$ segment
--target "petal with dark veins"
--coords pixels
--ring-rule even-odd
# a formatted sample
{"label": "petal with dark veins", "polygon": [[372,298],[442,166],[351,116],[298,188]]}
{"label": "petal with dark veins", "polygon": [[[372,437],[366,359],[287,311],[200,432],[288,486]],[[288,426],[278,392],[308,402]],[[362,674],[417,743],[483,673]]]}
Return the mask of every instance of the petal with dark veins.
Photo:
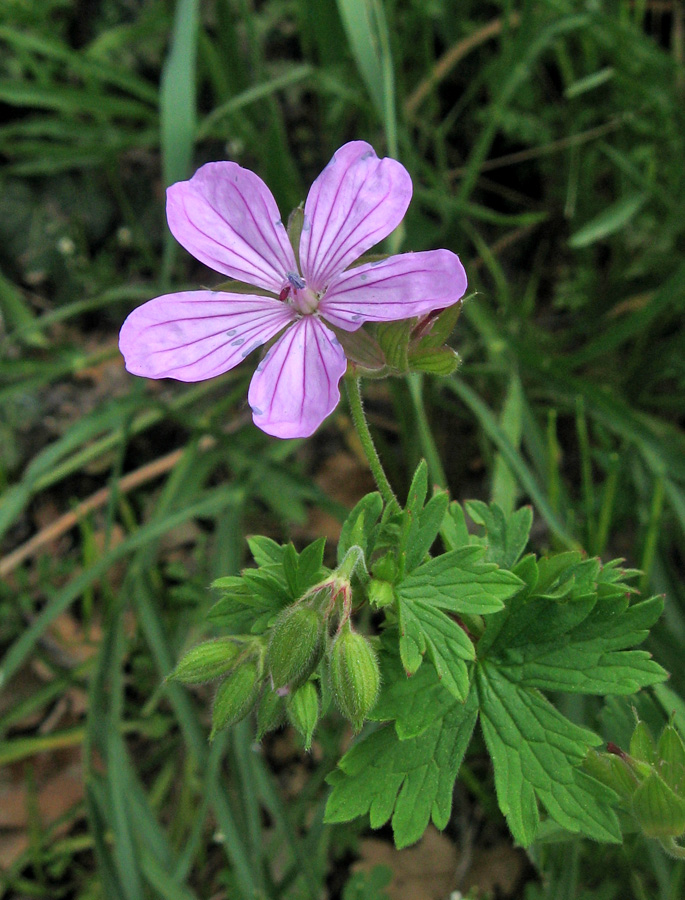
{"label": "petal with dark veins", "polygon": [[211,162],[201,167],[190,180],[174,184],[167,189],[167,216],[169,227],[177,241],[197,259],[214,270],[232,278],[279,294],[287,272],[297,271],[294,254],[274,198],[267,186],[257,175],[233,162]]}
{"label": "petal with dark veins", "polygon": [[296,318],[291,307],[272,298],[223,292],[195,291],[168,294],[153,299],[132,311],[122,326],[119,343],[128,371],[133,374],[155,379],[167,377],[186,382],[196,382],[222,374],[240,363],[250,352],[268,341]]}
{"label": "petal with dark veins", "polygon": [[340,399],[339,382],[346,370],[346,360],[343,350],[334,334],[315,316],[308,315],[303,317],[280,338],[257,368],[249,389],[248,401],[253,410],[254,423],[263,431],[280,438],[306,437],[312,434],[337,405]]}
{"label": "petal with dark veins", "polygon": [[380,261],[359,266],[342,273],[334,278],[319,305],[318,310],[322,317],[333,325],[348,331],[356,331],[365,321],[382,322],[406,319],[450,306],[464,295],[467,285],[466,274],[458,256],[445,249],[396,255]]}
{"label": "petal with dark veins", "polygon": [[396,160],[389,158],[379,159],[370,144],[356,140],[341,147],[311,187],[304,208],[304,220],[299,249],[302,271],[310,288],[321,292],[335,274],[341,272],[351,263],[393,231],[404,217],[412,195],[412,182],[407,170]]}

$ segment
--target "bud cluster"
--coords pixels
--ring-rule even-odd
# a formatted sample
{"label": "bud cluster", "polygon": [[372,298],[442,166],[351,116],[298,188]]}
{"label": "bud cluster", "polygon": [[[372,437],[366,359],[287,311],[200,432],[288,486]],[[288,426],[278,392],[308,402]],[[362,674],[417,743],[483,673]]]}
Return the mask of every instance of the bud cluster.
{"label": "bud cluster", "polygon": [[446,343],[455,326],[461,310],[462,302],[458,302],[443,310],[436,310],[416,319],[379,323],[375,325],[368,323],[356,332],[336,331],[348,359],[355,367],[357,373],[369,378],[378,378],[411,372],[423,372],[444,376],[455,371],[460,361],[457,353]]}
{"label": "bud cluster", "polygon": [[262,635],[219,638],[199,645],[184,655],[169,678],[188,684],[219,680],[213,707],[211,739],[218,732],[238,722],[256,708],[258,739],[287,721],[296,729],[309,749],[318,720],[331,698],[356,731],[360,730],[376,701],[380,684],[380,674],[376,654],[369,640],[354,630],[351,624],[352,600],[351,578],[358,566],[364,566],[363,554],[359,547],[352,546],[337,570],[280,612],[269,629]]}
{"label": "bud cluster", "polygon": [[656,744],[647,725],[639,720],[631,737],[628,753],[610,743],[606,752],[591,751],[585,763],[587,771],[598,780],[614,790],[620,797],[623,808],[635,818],[640,829],[646,837],[658,839],[668,852],[681,856],[681,848],[675,840],[685,838],[685,745],[672,722],[665,726]]}
{"label": "bud cluster", "polygon": [[263,646],[259,638],[241,637],[226,637],[206,642],[194,647],[183,656],[169,678],[189,685],[221,679],[215,695],[212,717],[211,741],[217,732],[239,721],[249,713],[257,701],[263,673]]}

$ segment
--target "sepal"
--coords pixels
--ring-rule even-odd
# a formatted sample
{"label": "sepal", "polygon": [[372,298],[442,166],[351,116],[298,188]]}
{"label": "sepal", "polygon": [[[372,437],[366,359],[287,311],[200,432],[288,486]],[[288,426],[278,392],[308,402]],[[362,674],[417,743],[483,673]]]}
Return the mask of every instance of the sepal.
{"label": "sepal", "polygon": [[286,702],[287,718],[304,740],[305,750],[310,751],[312,738],[320,716],[320,705],[318,692],[314,683],[310,679],[293,693],[287,697]]}
{"label": "sepal", "polygon": [[210,735],[210,742],[214,738],[217,732],[231,726],[247,716],[256,702],[261,680],[261,665],[257,656],[252,655],[237,665],[219,686],[215,698],[212,713],[212,729]]}
{"label": "sepal", "polygon": [[284,698],[267,686],[265,686],[259,701],[257,709],[257,723],[256,740],[260,742],[267,733],[276,729],[284,723],[286,716]]}
{"label": "sepal", "polygon": [[685,832],[685,799],[676,795],[656,773],[651,773],[635,791],[632,804],[633,812],[644,834],[649,837],[658,838],[678,837]]}
{"label": "sepal", "polygon": [[173,672],[169,674],[168,680],[178,681],[185,684],[197,684],[213,680],[227,674],[234,665],[239,652],[239,646],[234,640],[225,637],[202,643],[192,648],[181,658]]}

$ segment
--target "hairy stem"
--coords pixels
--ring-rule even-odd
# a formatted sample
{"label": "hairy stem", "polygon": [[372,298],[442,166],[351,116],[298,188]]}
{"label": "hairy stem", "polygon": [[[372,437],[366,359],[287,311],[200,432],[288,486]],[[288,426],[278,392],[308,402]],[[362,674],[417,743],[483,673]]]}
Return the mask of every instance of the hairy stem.
{"label": "hairy stem", "polygon": [[685,846],[679,845],[673,836],[668,838],[662,838],[660,841],[661,845],[665,851],[670,857],[681,860],[685,860]]}
{"label": "hairy stem", "polygon": [[350,377],[345,380],[351,416],[356,430],[358,434],[371,471],[380,493],[387,504],[393,504],[399,506],[398,502],[383,468],[369,429],[363,407],[360,385],[361,379],[357,377]]}

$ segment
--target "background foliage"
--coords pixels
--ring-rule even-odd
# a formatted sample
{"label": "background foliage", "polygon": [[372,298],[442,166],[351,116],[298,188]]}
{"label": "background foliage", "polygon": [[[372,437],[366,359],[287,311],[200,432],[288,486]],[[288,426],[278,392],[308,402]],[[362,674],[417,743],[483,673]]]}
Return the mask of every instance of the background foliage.
{"label": "background foliage", "polygon": [[[454,340],[464,362],[457,376],[374,385],[368,399],[385,462],[401,497],[422,454],[433,478],[458,498],[494,499],[506,510],[527,501],[535,508],[534,544],[540,550],[581,546],[591,554],[620,555],[643,570],[642,588],[669,597],[649,647],[673,676],[668,686],[638,701],[656,733],[672,708],[683,722],[685,602],[682,549],[685,526],[683,174],[684,11],[676,0],[457,3],[444,0],[6,0],[0,9],[0,311],[0,535],[0,640],[7,650],[0,665],[0,754],[5,790],[20,791],[19,815],[0,818],[0,827],[23,837],[6,856],[1,884],[6,896],[115,898],[294,897],[339,896],[356,832],[322,825],[326,776],[345,736],[334,716],[323,732],[303,789],[286,800],[269,751],[253,752],[245,726],[206,744],[208,697],[162,681],[184,649],[203,636],[211,579],[236,572],[245,560],[244,534],[259,530],[296,541],[317,537],[324,514],[332,535],[354,497],[336,495],[324,477],[331,460],[359,458],[344,407],[312,441],[280,443],[254,430],[244,404],[249,366],[201,385],[148,384],[125,375],[116,346],[117,328],[132,306],[169,288],[214,283],[213,276],[177,248],[164,226],[163,187],[209,159],[234,158],[265,178],[285,213],[304,198],[308,185],[341,142],[359,137],[403,161],[414,179],[415,199],[392,249],[448,248],[460,253],[477,296],[466,304]],[[535,845],[524,897],[681,897],[683,870],[634,838],[621,850]],[[478,828],[505,833],[491,802],[492,773],[479,768],[477,755],[463,775]],[[563,711],[581,725],[629,732],[631,705],[612,700],[606,707],[576,704]],[[46,783],[66,769],[80,789],[55,785],[63,803],[51,819],[42,814]],[[381,896],[383,876],[351,881],[345,896]]]}

